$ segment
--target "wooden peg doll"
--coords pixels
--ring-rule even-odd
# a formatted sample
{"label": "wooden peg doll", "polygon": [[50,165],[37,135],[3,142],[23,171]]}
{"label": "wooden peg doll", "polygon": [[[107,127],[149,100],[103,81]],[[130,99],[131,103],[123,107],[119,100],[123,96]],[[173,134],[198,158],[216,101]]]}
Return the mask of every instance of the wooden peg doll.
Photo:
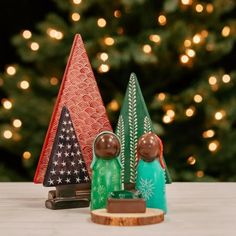
{"label": "wooden peg doll", "polygon": [[137,146],[137,152],[140,158],[137,168],[136,189],[140,191],[143,197],[146,201],[147,208],[158,208],[162,210],[166,213],[167,211],[166,195],[165,186],[165,171],[164,173],[165,166],[163,160],[163,148],[162,143],[159,137],[153,132],[149,132],[141,136],[138,141]]}
{"label": "wooden peg doll", "polygon": [[93,160],[91,165],[92,173],[91,199],[91,210],[99,209],[102,208],[106,208],[108,195],[114,191],[121,190],[121,165],[119,157],[120,149],[120,142],[117,136],[113,133],[108,131],[104,131],[97,136],[93,144]]}

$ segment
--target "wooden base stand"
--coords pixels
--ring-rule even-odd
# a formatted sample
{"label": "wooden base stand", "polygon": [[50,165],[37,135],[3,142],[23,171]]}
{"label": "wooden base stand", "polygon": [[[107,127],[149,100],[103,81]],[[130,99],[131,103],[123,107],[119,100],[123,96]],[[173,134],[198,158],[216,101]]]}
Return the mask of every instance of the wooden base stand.
{"label": "wooden base stand", "polygon": [[55,210],[59,209],[63,209],[76,208],[88,207],[90,202],[88,199],[84,199],[68,198],[60,199],[56,198],[51,200],[46,200],[45,203],[46,208]]}
{"label": "wooden base stand", "polygon": [[58,186],[57,185],[56,190],[53,190],[49,191],[48,196],[48,200],[45,201],[45,204],[46,208],[55,210],[60,209],[79,208],[88,207],[90,203],[90,185],[86,184],[81,184],[79,185],[68,185]]}
{"label": "wooden base stand", "polygon": [[91,211],[91,218],[94,223],[106,225],[123,226],[129,226],[146,225],[159,223],[163,221],[164,221],[164,213],[162,210],[156,209],[147,208],[145,213],[108,213],[106,209],[99,209]]}

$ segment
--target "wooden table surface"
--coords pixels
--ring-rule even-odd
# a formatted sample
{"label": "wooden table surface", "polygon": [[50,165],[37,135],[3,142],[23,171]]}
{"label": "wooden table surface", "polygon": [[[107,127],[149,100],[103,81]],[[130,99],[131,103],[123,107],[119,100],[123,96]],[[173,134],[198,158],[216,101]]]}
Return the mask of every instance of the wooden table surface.
{"label": "wooden table surface", "polygon": [[146,226],[126,227],[108,226],[98,225],[91,222],[88,208],[61,210],[50,210],[45,208],[44,204],[49,188],[45,188],[40,185],[35,185],[32,183],[0,183],[0,236],[7,236],[15,235],[20,236],[32,236],[36,235],[45,236],[57,236],[61,235],[66,236],[86,236],[90,235],[101,236],[125,235],[146,236],[152,235],[159,236],[171,235],[178,236],[200,236],[204,235],[209,236],[221,236],[236,235],[236,183],[174,183],[167,186],[168,205],[169,211],[165,218],[164,222],[159,224]]}

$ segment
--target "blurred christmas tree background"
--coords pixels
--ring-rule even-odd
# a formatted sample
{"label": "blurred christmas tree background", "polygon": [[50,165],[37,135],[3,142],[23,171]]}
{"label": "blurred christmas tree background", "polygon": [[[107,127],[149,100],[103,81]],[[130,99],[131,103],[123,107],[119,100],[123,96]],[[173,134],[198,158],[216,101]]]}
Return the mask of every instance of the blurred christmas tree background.
{"label": "blurred christmas tree background", "polygon": [[[19,33],[13,37],[12,42],[19,54],[15,61],[6,61],[0,75],[0,146],[1,150],[0,165],[0,181],[13,181],[32,180],[46,132],[74,36],[77,32],[82,35],[99,87],[111,121],[115,128],[130,73],[136,72],[157,133],[164,140],[165,158],[174,181],[236,181],[236,147],[234,143],[236,139],[236,73],[235,69],[236,53],[236,0],[214,0],[208,1],[186,0],[166,0],[162,1],[146,0],[80,0],[34,1],[31,8],[24,8],[30,1],[18,2],[20,14],[28,23],[24,22],[24,28],[16,29]],[[7,22],[3,21],[1,26],[9,32],[11,28],[7,27]],[[9,1],[14,8],[14,1]],[[5,60],[2,54],[1,62]]]}

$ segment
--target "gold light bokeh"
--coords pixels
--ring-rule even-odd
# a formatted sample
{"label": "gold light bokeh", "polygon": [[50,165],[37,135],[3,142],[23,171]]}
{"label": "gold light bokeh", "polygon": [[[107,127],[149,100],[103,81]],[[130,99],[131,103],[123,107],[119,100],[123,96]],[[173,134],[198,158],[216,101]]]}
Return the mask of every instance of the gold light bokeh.
{"label": "gold light bokeh", "polygon": [[6,68],[6,72],[7,74],[12,76],[16,74],[16,68],[13,66],[9,66]]}
{"label": "gold light bokeh", "polygon": [[32,155],[31,154],[29,151],[25,151],[22,155],[22,157],[26,160],[30,159]]}
{"label": "gold light bokeh", "polygon": [[38,43],[36,42],[32,42],[30,45],[30,47],[32,51],[36,51],[39,50],[39,46],[40,47]]}
{"label": "gold light bokeh", "polygon": [[208,80],[209,84],[211,85],[215,85],[217,82],[217,78],[214,76],[210,76]]}
{"label": "gold light bokeh", "polygon": [[157,93],[156,97],[158,100],[163,101],[164,101],[166,97],[165,93],[162,92],[158,94]]}
{"label": "gold light bokeh", "polygon": [[12,131],[8,130],[5,130],[3,133],[3,137],[6,139],[11,139],[13,135]]}
{"label": "gold light bokeh", "polygon": [[20,88],[25,90],[29,88],[30,85],[28,81],[24,80],[20,82]]}
{"label": "gold light bokeh", "polygon": [[203,99],[203,98],[200,94],[196,94],[195,96],[194,94],[194,101],[197,103],[201,103]]}
{"label": "gold light bokeh", "polygon": [[81,0],[73,0],[73,3],[75,4],[79,4],[83,1]]}
{"label": "gold light bokeh", "polygon": [[193,39],[193,43],[198,44],[201,42],[201,35],[200,34],[196,34],[194,35],[192,41]]}
{"label": "gold light bokeh", "polygon": [[20,128],[22,125],[22,123],[20,119],[14,119],[12,123],[15,128]]}
{"label": "gold light bokeh", "polygon": [[202,135],[204,139],[205,138],[210,138],[214,137],[215,133],[215,131],[211,129],[204,131]]}
{"label": "gold light bokeh", "polygon": [[163,26],[166,25],[167,21],[167,20],[166,16],[162,15],[161,14],[158,18],[158,20],[159,24]]}
{"label": "gold light bokeh", "polygon": [[97,21],[97,23],[98,27],[102,28],[106,26],[106,24],[107,24],[105,19],[103,18],[99,18]]}
{"label": "gold light bokeh", "polygon": [[121,16],[121,11],[120,10],[116,10],[114,11],[114,15],[116,18],[120,18]]}
{"label": "gold light bokeh", "polygon": [[158,35],[156,34],[152,34],[149,36],[149,40],[156,43],[160,43],[161,39],[162,38]]}
{"label": "gold light bokeh", "polygon": [[190,107],[186,109],[185,114],[187,117],[192,117],[195,113],[195,108],[194,107]]}
{"label": "gold light bokeh", "polygon": [[115,40],[111,37],[107,37],[104,39],[104,43],[109,46],[112,46],[115,42]]}
{"label": "gold light bokeh", "polygon": [[201,13],[203,10],[204,9],[202,4],[197,4],[195,7],[196,12]]}
{"label": "gold light bokeh", "polygon": [[143,44],[142,50],[143,48],[143,52],[147,54],[151,53],[152,49],[150,45],[149,44],[145,44],[144,46]]}
{"label": "gold light bokeh", "polygon": [[186,49],[186,54],[190,57],[195,57],[196,53],[193,49]]}
{"label": "gold light bokeh", "polygon": [[164,115],[162,119],[163,122],[167,124],[172,122],[172,118],[170,116],[166,115]]}
{"label": "gold light bokeh", "polygon": [[175,111],[173,109],[169,109],[166,111],[166,115],[170,117],[170,118],[174,118],[175,116]]}
{"label": "gold light bokeh", "polygon": [[98,69],[98,70],[100,73],[104,73],[108,72],[110,68],[109,65],[105,64],[101,64]]}
{"label": "gold light bokeh", "polygon": [[12,107],[12,102],[10,100],[6,99],[2,99],[2,104],[5,109],[10,110]]}
{"label": "gold light bokeh", "polygon": [[219,145],[220,145],[218,140],[215,140],[211,142],[208,144],[208,147],[209,151],[213,152],[217,151],[218,147],[219,149]]}
{"label": "gold light bokeh", "polygon": [[108,109],[109,109],[115,112],[116,111],[118,111],[120,107],[119,102],[118,104],[117,100],[113,99],[108,105]]}
{"label": "gold light bokeh", "polygon": [[187,163],[190,165],[195,165],[196,163],[196,158],[194,156],[190,156],[189,158],[188,156]]}
{"label": "gold light bokeh", "polygon": [[223,37],[228,37],[230,34],[231,30],[229,26],[225,26],[222,30],[221,33]]}
{"label": "gold light bokeh", "polygon": [[51,77],[50,80],[50,84],[55,86],[56,85],[58,84],[59,80],[55,77]]}
{"label": "gold light bokeh", "polygon": [[204,171],[200,170],[196,172],[196,175],[198,178],[202,178],[204,175]]}
{"label": "gold light bokeh", "polygon": [[186,55],[180,55],[180,62],[183,64],[185,64],[189,62],[189,57]]}
{"label": "gold light bokeh", "polygon": [[231,79],[230,75],[226,74],[225,73],[222,77],[222,81],[225,83],[229,83],[231,80]]}
{"label": "gold light bokeh", "polygon": [[71,18],[72,20],[76,22],[80,20],[81,16],[80,18],[80,14],[75,12],[76,13],[72,13]]}
{"label": "gold light bokeh", "polygon": [[30,39],[32,36],[32,35],[31,31],[27,30],[24,30],[22,33],[22,37],[26,39]]}

